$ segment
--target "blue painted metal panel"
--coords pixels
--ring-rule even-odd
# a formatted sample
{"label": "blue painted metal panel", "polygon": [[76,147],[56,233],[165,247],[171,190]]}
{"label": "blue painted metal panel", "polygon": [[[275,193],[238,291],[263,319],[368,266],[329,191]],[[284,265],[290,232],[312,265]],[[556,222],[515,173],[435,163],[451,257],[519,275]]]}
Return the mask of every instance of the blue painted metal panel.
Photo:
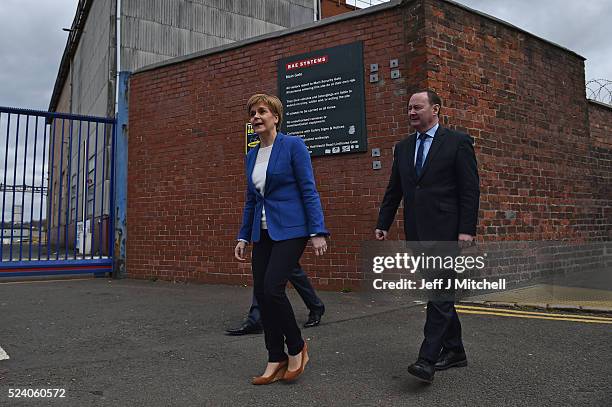
{"label": "blue painted metal panel", "polygon": [[71,267],[98,266],[107,266],[112,264],[112,259],[108,258],[104,258],[100,259],[70,260],[61,260],[57,262],[50,262],[45,260],[37,261],[24,261],[4,262],[0,263],[0,273],[1,271],[13,268],[34,269],[52,268]]}
{"label": "blue painted metal panel", "polygon": [[3,273],[0,278],[19,277],[33,277],[58,275],[77,275],[92,274],[97,275],[111,272],[112,268],[110,265],[106,268],[102,268],[94,270],[83,271],[75,270],[50,270],[42,272],[11,272]]}
{"label": "blue painted metal panel", "polygon": [[128,91],[130,72],[123,71],[119,73],[119,90],[117,120],[113,150],[113,162],[112,166],[114,175],[112,175],[113,195],[112,200],[115,204],[113,208],[111,220],[113,220],[115,228],[114,244],[112,253],[113,261],[113,276],[117,278],[123,278],[126,274],[125,266],[126,252],[127,226],[127,174],[128,152],[128,120],[129,116],[128,105]]}

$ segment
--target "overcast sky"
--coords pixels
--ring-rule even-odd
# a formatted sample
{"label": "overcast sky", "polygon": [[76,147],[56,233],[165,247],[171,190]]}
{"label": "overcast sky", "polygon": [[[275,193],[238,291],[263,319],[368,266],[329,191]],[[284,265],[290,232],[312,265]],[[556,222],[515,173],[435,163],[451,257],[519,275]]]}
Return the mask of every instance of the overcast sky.
{"label": "overcast sky", "polygon": [[[61,29],[70,26],[76,10],[78,0],[0,0],[0,105],[34,109],[47,110],[68,34]],[[612,79],[612,24],[608,21],[612,15],[612,0],[575,1],[571,0],[458,0],[458,2],[506,21],[536,35],[570,49],[586,58],[586,79]],[[0,142],[0,165],[4,163],[5,144]],[[17,173],[17,180],[21,179],[23,171]],[[0,133],[5,127],[5,123],[0,123]],[[12,178],[10,170],[8,184]],[[373,4],[381,0],[372,0]],[[9,157],[9,167],[12,161]],[[3,174],[3,164],[0,170]],[[31,161],[31,149],[29,155]]]}

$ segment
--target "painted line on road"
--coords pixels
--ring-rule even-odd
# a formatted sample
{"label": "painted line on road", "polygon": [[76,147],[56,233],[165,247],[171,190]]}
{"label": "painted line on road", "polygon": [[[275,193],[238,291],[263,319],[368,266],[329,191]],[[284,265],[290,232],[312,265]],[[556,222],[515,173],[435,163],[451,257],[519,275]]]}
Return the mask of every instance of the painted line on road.
{"label": "painted line on road", "polygon": [[0,347],[0,360],[8,360],[9,358],[8,354]]}
{"label": "painted line on road", "polygon": [[502,308],[482,307],[475,306],[457,305],[456,308],[459,309],[473,310],[490,311],[526,315],[552,316],[555,317],[568,317],[580,319],[598,320],[607,321],[612,321],[612,317],[593,316],[589,316],[569,314],[550,313],[530,311],[525,311]]}
{"label": "painted line on road", "polygon": [[563,321],[576,322],[587,323],[608,324],[612,324],[612,321],[604,321],[600,320],[584,319],[564,317],[557,317],[534,315],[527,315],[507,313],[497,312],[489,312],[470,310],[457,309],[457,312],[463,314],[489,315],[496,316],[512,317],[516,318],[539,319],[550,320]]}

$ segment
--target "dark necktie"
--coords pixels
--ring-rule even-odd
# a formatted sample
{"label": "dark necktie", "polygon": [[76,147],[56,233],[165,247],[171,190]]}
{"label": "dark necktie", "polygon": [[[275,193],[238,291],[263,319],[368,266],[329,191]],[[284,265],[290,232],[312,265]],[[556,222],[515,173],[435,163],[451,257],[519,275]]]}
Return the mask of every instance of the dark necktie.
{"label": "dark necktie", "polygon": [[415,166],[415,170],[418,178],[421,174],[423,165],[424,157],[424,144],[425,140],[429,137],[427,133],[421,133],[418,138],[420,141],[419,147],[417,153],[416,161]]}

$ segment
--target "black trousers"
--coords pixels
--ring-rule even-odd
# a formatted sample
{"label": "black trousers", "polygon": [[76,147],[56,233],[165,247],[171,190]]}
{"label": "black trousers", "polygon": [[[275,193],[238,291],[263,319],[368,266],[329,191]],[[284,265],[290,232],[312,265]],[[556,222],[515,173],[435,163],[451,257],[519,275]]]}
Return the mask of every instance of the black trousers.
{"label": "black trousers", "polygon": [[285,291],[287,282],[292,271],[299,265],[299,261],[308,240],[308,237],[278,241],[273,241],[266,230],[262,228],[259,242],[254,243],[252,255],[252,267],[255,296],[261,308],[261,318],[264,329],[266,347],[269,355],[268,362],[279,362],[288,358],[284,350],[284,342],[290,355],[297,355],[302,351],[304,344],[293,310]]}
{"label": "black trousers", "polygon": [[461,325],[453,301],[429,301],[427,304],[426,321],[424,329],[424,339],[421,346],[419,354],[419,359],[423,359],[432,364],[436,362],[441,353],[449,351],[453,351],[459,353],[464,353],[464,349],[461,337]]}
{"label": "black trousers", "polygon": [[[298,264],[298,267],[292,270],[289,280],[311,313],[317,313],[322,315],[325,311],[325,307],[321,299],[317,296],[316,292],[304,270]],[[253,291],[252,304],[247,318],[251,323],[256,324],[261,321],[260,307]]]}
{"label": "black trousers", "polygon": [[[460,353],[465,352],[462,340],[461,325],[454,303],[455,289],[432,290],[428,292],[428,297],[424,337],[418,357],[434,365],[441,353],[449,351]],[[417,255],[438,257],[457,256],[461,253],[456,242],[411,242],[410,245]],[[429,281],[439,279],[443,280],[445,288],[448,281],[454,282],[457,277],[457,273],[453,269],[434,268],[422,270],[423,278]],[[451,283],[452,288],[455,283]]]}

